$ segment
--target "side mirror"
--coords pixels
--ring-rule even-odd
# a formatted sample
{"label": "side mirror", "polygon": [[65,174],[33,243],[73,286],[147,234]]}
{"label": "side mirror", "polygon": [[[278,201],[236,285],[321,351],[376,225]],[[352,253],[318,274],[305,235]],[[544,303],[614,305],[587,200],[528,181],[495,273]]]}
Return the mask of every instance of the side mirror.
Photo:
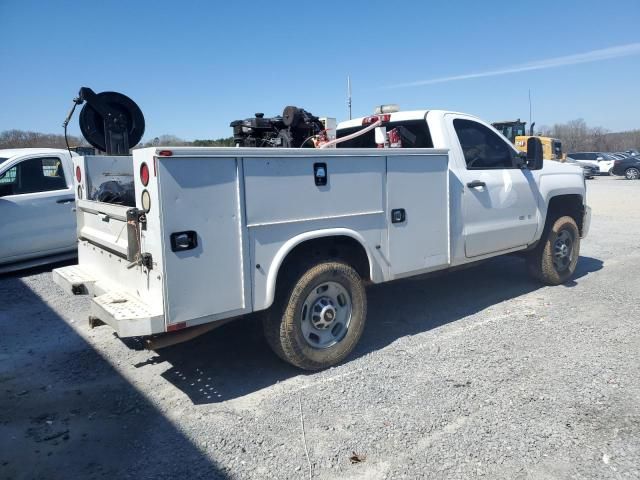
{"label": "side mirror", "polygon": [[543,168],[543,147],[541,142],[539,138],[535,137],[530,137],[527,141],[527,154],[526,156],[528,169],[533,170],[538,170]]}

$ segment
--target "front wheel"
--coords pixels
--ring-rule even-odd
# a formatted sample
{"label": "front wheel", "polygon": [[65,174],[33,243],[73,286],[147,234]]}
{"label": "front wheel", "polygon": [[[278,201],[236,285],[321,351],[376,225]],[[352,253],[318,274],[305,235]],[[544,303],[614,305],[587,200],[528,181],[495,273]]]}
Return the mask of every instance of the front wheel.
{"label": "front wheel", "polygon": [[546,230],[537,247],[529,254],[528,267],[531,274],[539,280],[548,285],[558,285],[564,283],[574,274],[579,256],[580,242],[579,230],[574,219],[568,216],[564,216],[556,219],[550,229]]}
{"label": "front wheel", "polygon": [[342,361],[353,349],[359,340],[364,328],[366,317],[366,293],[362,279],[351,266],[341,262],[324,262],[311,267],[299,277],[292,286],[282,288],[271,309],[267,312],[264,322],[264,331],[267,342],[278,356],[297,367],[307,370],[318,370],[330,367]]}
{"label": "front wheel", "polygon": [[636,180],[640,178],[640,171],[638,168],[633,167],[629,168],[625,171],[625,178],[628,180]]}

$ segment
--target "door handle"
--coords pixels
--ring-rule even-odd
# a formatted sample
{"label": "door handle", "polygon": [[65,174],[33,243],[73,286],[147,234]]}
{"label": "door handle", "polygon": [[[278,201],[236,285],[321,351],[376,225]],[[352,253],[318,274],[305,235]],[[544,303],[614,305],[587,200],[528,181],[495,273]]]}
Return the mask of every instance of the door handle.
{"label": "door handle", "polygon": [[471,188],[486,187],[486,183],[482,181],[479,180],[475,180],[467,183],[467,187]]}
{"label": "door handle", "polygon": [[75,198],[63,198],[57,200],[56,203],[60,204],[64,204],[71,203],[75,201]]}

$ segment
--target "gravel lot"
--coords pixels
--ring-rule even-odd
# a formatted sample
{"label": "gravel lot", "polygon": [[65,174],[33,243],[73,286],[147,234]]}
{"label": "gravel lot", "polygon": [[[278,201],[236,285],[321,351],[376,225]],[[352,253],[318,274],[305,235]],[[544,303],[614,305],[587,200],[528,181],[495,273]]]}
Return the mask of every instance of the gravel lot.
{"label": "gravel lot", "polygon": [[638,291],[640,280],[640,183],[604,177],[588,182],[588,199],[594,214],[590,235],[583,244],[576,280],[566,287],[541,287],[528,277],[521,259],[514,257],[497,258],[472,269],[433,278],[412,279],[369,288],[369,323],[357,351],[342,365],[320,373],[304,374],[279,361],[267,348],[255,317],[236,322],[193,341],[155,353],[141,350],[139,341],[121,342],[108,326],[90,330],[87,323],[88,298],[64,296],[45,269],[0,277],[0,478],[301,478],[309,477],[301,424],[303,418],[313,478],[487,478],[491,479],[640,478],[640,348]]}

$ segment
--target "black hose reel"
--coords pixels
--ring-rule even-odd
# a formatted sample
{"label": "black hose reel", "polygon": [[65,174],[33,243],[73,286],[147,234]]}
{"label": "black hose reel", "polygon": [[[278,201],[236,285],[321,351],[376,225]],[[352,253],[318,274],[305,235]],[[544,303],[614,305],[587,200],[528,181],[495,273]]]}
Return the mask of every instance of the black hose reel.
{"label": "black hose reel", "polygon": [[83,86],[74,100],[74,104],[63,125],[65,129],[77,105],[85,104],[80,113],[79,119],[80,127],[83,136],[93,147],[110,155],[128,155],[131,148],[139,143],[144,133],[145,127],[145,121],[142,112],[136,103],[128,97],[120,93],[114,92],[102,92],[97,94],[91,89]]}

